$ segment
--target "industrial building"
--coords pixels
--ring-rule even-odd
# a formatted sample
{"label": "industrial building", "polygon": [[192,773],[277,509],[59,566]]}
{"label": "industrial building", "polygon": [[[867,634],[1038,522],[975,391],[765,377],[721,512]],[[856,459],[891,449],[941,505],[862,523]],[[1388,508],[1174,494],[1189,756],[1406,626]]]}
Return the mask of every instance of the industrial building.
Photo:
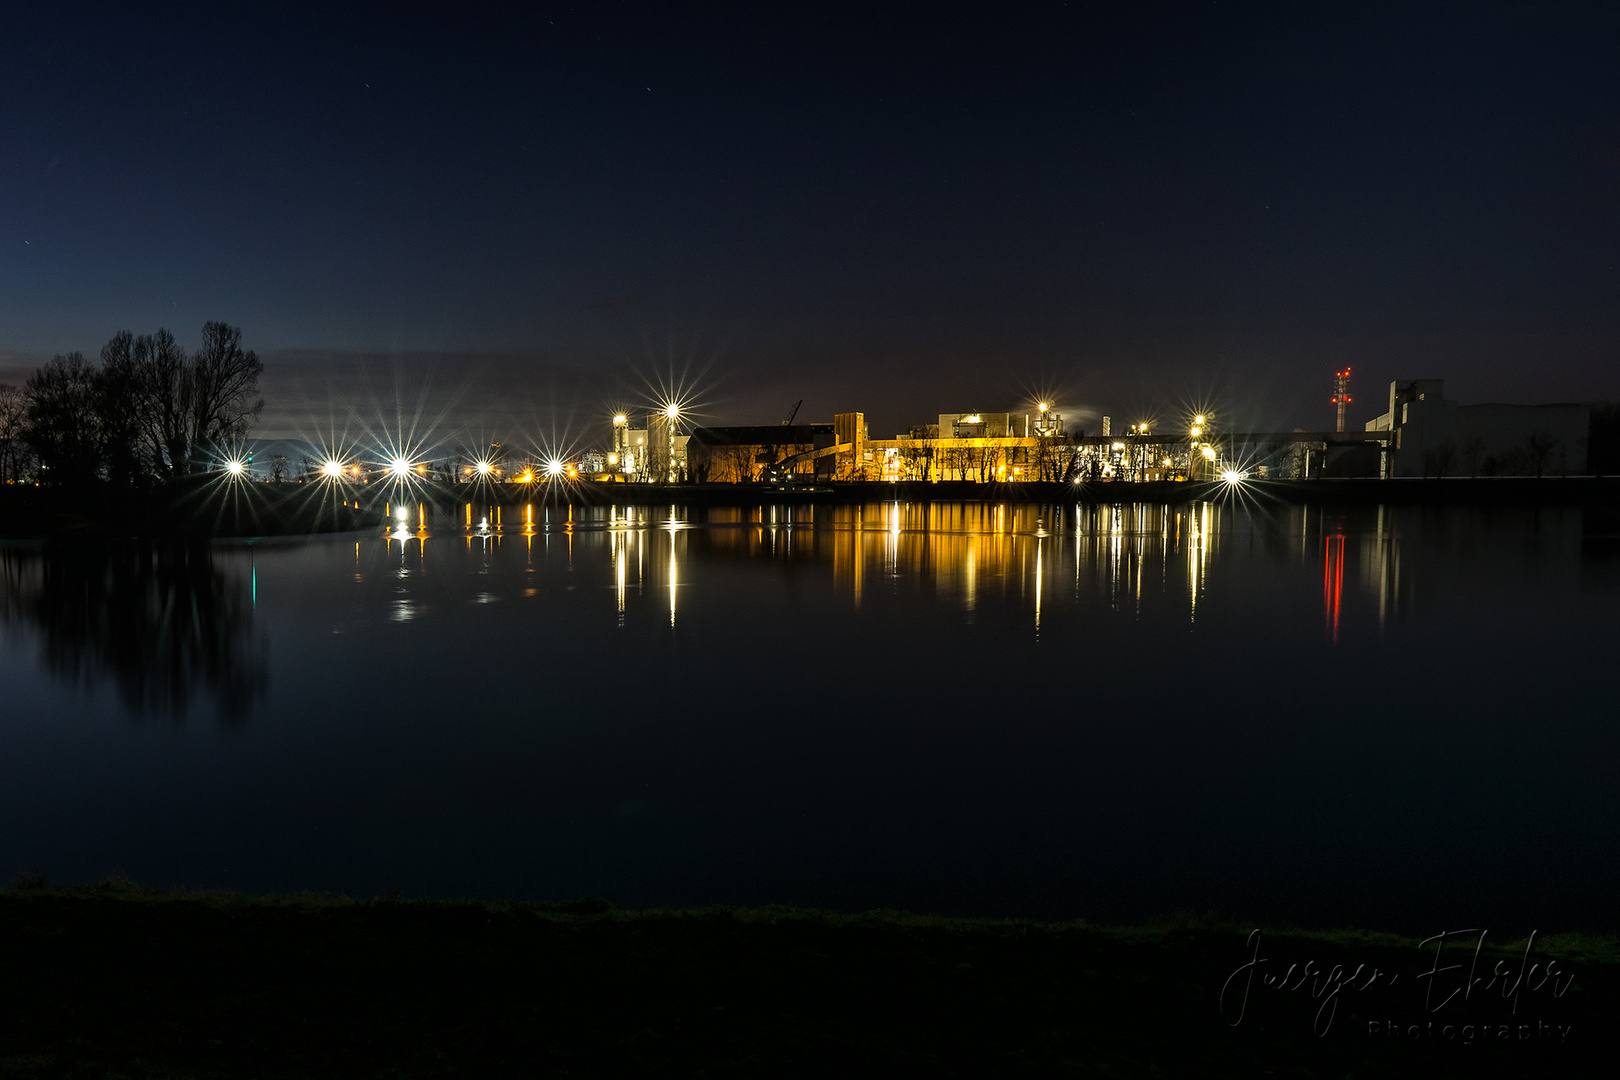
{"label": "industrial building", "polygon": [[1384,475],[1401,477],[1578,475],[1586,473],[1590,410],[1586,405],[1562,404],[1528,406],[1497,404],[1462,405],[1443,396],[1444,380],[1424,379],[1391,382],[1388,411],[1365,425],[1368,432],[1389,432],[1392,437]]}
{"label": "industrial building", "polygon": [[685,428],[684,419],[673,407],[637,418],[615,415],[612,450],[585,455],[580,472],[606,480],[730,483],[844,481],[1145,481],[1244,478],[1527,476],[1582,474],[1586,470],[1589,409],[1582,405],[1461,405],[1444,397],[1442,380],[1406,380],[1390,384],[1389,410],[1357,431],[1342,429],[1350,370],[1336,373],[1334,401],[1341,426],[1337,432],[1222,432],[1204,416],[1187,417],[1185,424],[1137,423],[1114,435],[1105,416],[1101,436],[1065,431],[1062,416],[1043,403],[1030,413],[955,412],[938,414],[936,423],[919,425],[891,439],[871,438],[863,412],[836,413],[831,423],[758,426]]}

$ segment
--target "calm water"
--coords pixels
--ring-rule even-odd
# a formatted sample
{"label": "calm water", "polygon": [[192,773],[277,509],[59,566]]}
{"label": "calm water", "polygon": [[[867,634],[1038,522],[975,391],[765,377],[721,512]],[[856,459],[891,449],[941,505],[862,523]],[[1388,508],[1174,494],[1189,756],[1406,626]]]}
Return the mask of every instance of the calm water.
{"label": "calm water", "polygon": [[871,504],[864,507],[666,508],[506,511],[499,529],[413,516],[394,533],[172,552],[56,555],[0,550],[0,871],[44,870],[55,883],[91,882],[116,869],[149,886],[559,898],[597,895],[628,906],[766,903],[1118,921],[1187,909],[1311,925],[1347,923],[1429,932],[1448,927],[1613,928],[1620,863],[1615,613],[1620,596],[1620,529],[1587,511]]}

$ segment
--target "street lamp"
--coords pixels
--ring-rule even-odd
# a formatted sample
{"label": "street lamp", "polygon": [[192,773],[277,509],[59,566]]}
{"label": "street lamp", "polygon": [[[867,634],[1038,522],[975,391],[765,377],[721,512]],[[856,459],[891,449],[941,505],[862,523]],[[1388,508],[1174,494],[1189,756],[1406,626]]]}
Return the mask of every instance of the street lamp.
{"label": "street lamp", "polygon": [[676,478],[675,439],[675,431],[680,412],[677,404],[671,402],[664,408],[663,413],[666,420],[667,436],[668,471],[668,480],[673,483]]}

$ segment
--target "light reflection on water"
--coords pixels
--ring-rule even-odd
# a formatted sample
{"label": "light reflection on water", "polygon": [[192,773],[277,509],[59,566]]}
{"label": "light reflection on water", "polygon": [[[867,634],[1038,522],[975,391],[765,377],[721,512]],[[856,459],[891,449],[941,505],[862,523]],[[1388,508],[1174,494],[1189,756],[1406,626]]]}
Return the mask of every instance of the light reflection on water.
{"label": "light reflection on water", "polygon": [[[1285,507],[1263,514],[1210,502],[1179,506],[1152,505],[906,504],[892,502],[850,506],[770,505],[747,507],[464,507],[466,525],[422,505],[414,528],[401,525],[386,534],[387,550],[398,555],[401,580],[427,566],[429,545],[457,542],[476,557],[476,574],[489,575],[504,546],[520,541],[531,569],[538,541],[541,559],[559,553],[570,570],[576,555],[611,567],[617,613],[624,619],[632,579],[637,596],[652,582],[669,601],[671,619],[677,617],[683,559],[765,559],[789,564],[830,563],[835,591],[857,610],[874,583],[892,589],[908,581],[972,617],[987,587],[1004,601],[1014,592],[1036,627],[1052,589],[1065,587],[1056,567],[1069,566],[1071,592],[1096,591],[1112,611],[1141,617],[1145,594],[1182,594],[1187,624],[1195,624],[1210,589],[1221,585],[1211,566],[1221,542],[1261,545],[1268,561],[1280,565],[1291,559],[1321,569],[1323,639],[1336,643],[1350,578],[1372,600],[1378,627],[1400,617],[1403,607],[1397,512],[1382,508],[1335,513],[1316,507]],[[1580,542],[1581,510],[1536,511],[1536,529],[1564,548]],[[1405,511],[1404,531],[1415,534],[1422,511]],[[701,532],[701,551],[692,550],[684,535],[693,529]],[[498,525],[503,511],[522,518],[518,526]],[[1345,555],[1352,550],[1360,562],[1348,578]]]}
{"label": "light reflection on water", "polygon": [[[414,507],[387,532],[271,547],[224,547],[141,574],[19,550],[0,551],[6,721],[0,732],[0,871],[40,867],[67,882],[119,869],[152,884],[539,897],[602,896],[631,906],[744,901],[1106,919],[1197,907],[1274,920],[1406,927],[1484,918],[1550,929],[1595,921],[1617,881],[1616,742],[1606,668],[1620,579],[1611,523],[1583,510],[1495,510],[880,502],[862,506]],[[205,702],[232,721],[226,738],[193,724],[167,743],[123,719],[139,710],[196,715]]]}

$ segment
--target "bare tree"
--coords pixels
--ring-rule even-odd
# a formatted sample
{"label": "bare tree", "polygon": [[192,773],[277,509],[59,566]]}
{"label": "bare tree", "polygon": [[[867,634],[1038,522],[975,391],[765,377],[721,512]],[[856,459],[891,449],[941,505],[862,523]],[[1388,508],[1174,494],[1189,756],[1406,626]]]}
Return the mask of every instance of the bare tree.
{"label": "bare tree", "polygon": [[1536,432],[1527,437],[1526,444],[1531,468],[1537,480],[1542,478],[1549,460],[1553,451],[1561,445],[1561,441],[1556,437],[1546,432]]}
{"label": "bare tree", "polygon": [[928,445],[906,445],[903,450],[903,457],[906,463],[907,471],[910,477],[927,482],[933,461],[933,451]]}
{"label": "bare tree", "polygon": [[948,480],[954,479],[959,480],[967,479],[967,472],[971,462],[971,453],[966,447],[952,446],[944,449],[941,455],[941,467],[944,474],[942,478]]}
{"label": "bare tree", "polygon": [[867,479],[865,463],[855,454],[837,454],[835,458],[836,464],[833,479],[839,481],[862,481]]}
{"label": "bare tree", "polygon": [[109,480],[122,486],[129,486],[143,480],[152,473],[159,449],[148,437],[143,416],[145,411],[141,372],[135,358],[132,335],[127,331],[121,331],[106,343],[101,350],[102,366],[96,374],[97,394],[96,406],[102,429],[103,456]]}
{"label": "bare tree", "polygon": [[203,329],[203,347],[189,358],[167,329],[136,337],[123,330],[103,348],[104,367],[110,369],[127,364],[134,382],[131,406],[153,472],[172,478],[204,470],[228,445],[242,437],[265,406],[257,396],[262,364],[254,352],[240,348],[241,331],[222,322],[208,322]]}
{"label": "bare tree", "polygon": [[189,370],[189,470],[194,472],[206,457],[217,457],[225,446],[243,437],[264,408],[264,400],[258,397],[258,382],[264,366],[255,353],[241,348],[241,330],[222,322],[210,321],[203,327],[203,346],[193,355]]}
{"label": "bare tree", "polygon": [[1444,478],[1451,468],[1457,454],[1457,447],[1454,441],[1449,439],[1424,452],[1424,472],[1426,477],[1432,473],[1435,478]]}
{"label": "bare tree", "polygon": [[65,355],[57,355],[29,378],[24,389],[28,414],[23,436],[39,455],[42,466],[51,482],[74,484],[91,482],[99,476],[101,462],[101,428],[98,415],[96,371],[78,351]]}
{"label": "bare tree", "polygon": [[756,447],[751,445],[731,445],[719,448],[716,457],[719,465],[718,478],[731,483],[750,483],[754,477]]}
{"label": "bare tree", "polygon": [[24,435],[28,417],[26,396],[21,388],[7,384],[0,384],[0,484],[23,482],[32,477],[33,452]]}
{"label": "bare tree", "polygon": [[130,446],[130,464],[158,477],[175,477],[185,472],[189,445],[186,418],[189,408],[190,387],[185,354],[167,329],[160,329],[153,335],[133,336],[128,330],[119,332],[103,346],[101,377],[106,402],[120,411],[113,425],[116,443]]}
{"label": "bare tree", "polygon": [[239,329],[211,321],[203,329],[203,347],[189,360],[167,330],[137,337],[120,330],[101,350],[101,367],[94,367],[79,353],[56,357],[32,376],[21,393],[26,416],[20,432],[4,436],[5,456],[0,462],[0,478],[18,476],[17,446],[26,441],[57,482],[80,483],[101,477],[126,486],[154,476],[171,478],[202,469],[230,443],[241,438],[265,406],[256,393],[262,365],[253,352],[241,349]]}
{"label": "bare tree", "polygon": [[995,449],[987,446],[973,447],[973,460],[978,472],[978,479],[981,484],[995,478],[999,455]]}
{"label": "bare tree", "polygon": [[1072,455],[1065,439],[1060,436],[1042,437],[1038,442],[1034,453],[1035,469],[1039,479],[1045,481],[1060,481],[1068,468]]}

